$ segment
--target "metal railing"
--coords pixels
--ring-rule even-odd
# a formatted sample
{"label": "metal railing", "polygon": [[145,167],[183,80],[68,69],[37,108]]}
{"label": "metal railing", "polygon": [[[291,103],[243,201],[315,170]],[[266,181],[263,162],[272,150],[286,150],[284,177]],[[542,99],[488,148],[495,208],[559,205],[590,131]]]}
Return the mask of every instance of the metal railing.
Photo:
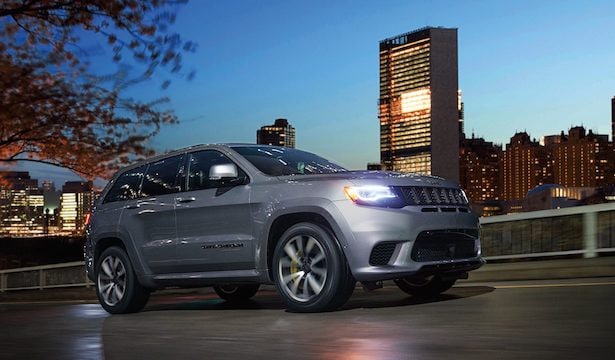
{"label": "metal railing", "polygon": [[[481,218],[482,232],[481,240],[484,258],[488,261],[539,258],[558,256],[582,255],[587,258],[596,257],[599,253],[615,252],[615,203],[603,204],[505,215]],[[93,284],[85,274],[85,266],[83,261],[4,270],[0,270],[0,291],[58,288],[92,286]]]}

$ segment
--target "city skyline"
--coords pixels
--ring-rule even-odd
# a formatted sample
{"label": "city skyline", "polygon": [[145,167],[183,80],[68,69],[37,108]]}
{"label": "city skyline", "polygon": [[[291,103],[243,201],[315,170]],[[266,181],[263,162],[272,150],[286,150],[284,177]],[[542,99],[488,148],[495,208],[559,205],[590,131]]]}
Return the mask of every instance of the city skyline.
{"label": "city skyline", "polygon": [[96,195],[91,181],[67,181],[57,186],[52,181],[35,179],[26,171],[0,171],[0,176],[3,181],[0,185],[0,236],[34,236],[80,234],[84,229],[85,215],[91,211]]}
{"label": "city skyline", "polygon": [[[611,133],[609,107],[604,105],[615,95],[615,70],[609,64],[615,51],[606,46],[615,26],[608,17],[615,9],[611,2],[593,2],[591,7],[561,2],[500,4],[477,4],[442,2],[436,4],[392,2],[387,5],[364,3],[349,7],[341,3],[288,4],[284,2],[221,4],[192,1],[179,11],[177,25],[180,32],[199,43],[199,51],[187,60],[187,68],[197,68],[197,76],[193,82],[174,80],[166,93],[150,83],[134,89],[134,93],[155,97],[168,95],[182,122],[177,126],[165,127],[152,144],[161,152],[195,143],[218,142],[253,142],[253,128],[262,125],[261,120],[282,117],[293,119],[293,124],[301,130],[297,139],[300,147],[333,159],[350,168],[362,168],[366,162],[379,161],[379,151],[377,109],[378,57],[374,54],[381,39],[428,25],[459,28],[459,87],[464,93],[466,132],[503,145],[514,132],[526,131],[536,138],[581,124],[597,133]],[[102,69],[114,69],[112,65],[93,54],[90,60]],[[55,169],[54,181],[67,174],[63,171]],[[194,32],[195,24],[207,24],[201,32]],[[161,80],[166,74],[155,77],[153,83]]]}
{"label": "city skyline", "polygon": [[[280,2],[228,4],[199,4],[192,2],[178,16],[180,28],[188,29],[194,19],[205,17],[215,33],[205,32],[197,58],[205,60],[194,83],[186,86],[205,89],[205,97],[214,103],[200,113],[188,111],[199,97],[180,83],[175,89],[185,96],[180,105],[186,109],[184,119],[202,118],[190,122],[190,127],[213,129],[221,118],[230,120],[229,129],[219,128],[212,141],[252,140],[251,126],[259,125],[259,119],[286,117],[302,130],[297,139],[302,148],[333,158],[351,168],[358,168],[368,161],[378,161],[377,115],[378,65],[377,47],[379,40],[428,25],[459,28],[459,87],[464,92],[466,131],[504,144],[514,132],[526,130],[533,134],[550,134],[579,123],[600,133],[609,133],[609,109],[603,106],[615,93],[615,84],[604,79],[615,79],[615,71],[610,65],[614,50],[606,46],[615,27],[609,16],[615,9],[612,3],[594,2],[591,8],[578,4],[520,2],[513,5],[503,3],[486,5],[450,2],[431,4],[411,2],[367,3],[318,3],[304,4]],[[172,148],[179,136],[156,140],[160,145]],[[322,129],[331,129],[330,134],[344,133],[344,139],[322,137]],[[171,130],[175,136],[186,133],[177,127]],[[216,49],[216,56],[208,56],[207,48]],[[247,127],[245,136],[234,127]]]}

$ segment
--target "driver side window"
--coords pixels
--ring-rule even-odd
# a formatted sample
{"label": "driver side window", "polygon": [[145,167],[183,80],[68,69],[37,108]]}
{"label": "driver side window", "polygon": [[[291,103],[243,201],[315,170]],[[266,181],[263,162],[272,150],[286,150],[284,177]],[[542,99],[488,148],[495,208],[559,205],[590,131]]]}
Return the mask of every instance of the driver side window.
{"label": "driver side window", "polygon": [[[234,162],[220,152],[212,150],[207,150],[187,154],[189,155],[188,174],[188,191],[191,191],[229,186],[228,180],[210,180],[209,177],[210,170],[213,165],[224,164],[231,164]],[[245,178],[246,174],[238,166],[238,176]]]}

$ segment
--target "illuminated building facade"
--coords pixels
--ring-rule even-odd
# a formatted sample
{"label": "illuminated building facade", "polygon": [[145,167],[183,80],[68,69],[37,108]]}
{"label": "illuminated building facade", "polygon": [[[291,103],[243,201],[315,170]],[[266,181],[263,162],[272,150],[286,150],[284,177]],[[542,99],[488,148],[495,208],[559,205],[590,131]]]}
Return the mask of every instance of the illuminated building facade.
{"label": "illuminated building facade", "polygon": [[438,175],[455,181],[459,181],[459,132],[463,125],[462,118],[462,109],[458,87],[457,29],[428,27],[383,40],[379,43],[380,55],[380,83],[379,108],[381,163],[389,170]]}
{"label": "illuminated building facade", "polygon": [[458,115],[459,129],[460,139],[465,137],[464,136],[464,104],[462,100],[462,94],[461,90],[458,90]]}
{"label": "illuminated building facade", "polygon": [[529,136],[525,131],[514,135],[506,146],[506,150],[503,152],[500,173],[502,178],[501,185],[501,195],[503,200],[519,200],[524,198],[529,190],[544,183],[543,172],[546,167],[547,155],[544,147],[541,147],[538,142],[530,140]]}
{"label": "illuminated building facade", "polygon": [[554,182],[565,187],[596,187],[605,185],[614,181],[613,168],[614,164],[612,143],[608,142],[608,135],[602,135],[594,134],[590,129],[588,134],[583,126],[570,128],[568,135],[561,134],[558,142],[552,145],[551,151],[553,164]]}
{"label": "illuminated building facade", "polygon": [[579,205],[583,199],[586,199],[596,193],[596,189],[592,187],[562,187],[561,185],[553,184],[544,184],[529,191],[525,198],[523,200],[523,211],[534,211],[569,207]]}
{"label": "illuminated building facade", "polygon": [[459,151],[460,171],[460,184],[470,199],[474,203],[495,200],[500,200],[500,179],[499,172],[500,160],[502,156],[502,151],[501,147],[490,142],[486,142],[483,138],[473,138],[462,138]]}
{"label": "illuminated building facade", "polygon": [[289,123],[287,119],[276,119],[272,125],[266,125],[257,130],[257,144],[273,145],[291,148],[295,148],[295,128],[291,125]]}
{"label": "illuminated building facade", "polygon": [[43,213],[44,203],[44,198],[42,190],[38,188],[38,181],[35,179],[31,179],[28,172],[18,171],[0,171],[0,234],[9,235],[18,235],[42,233],[43,231],[44,217]]}
{"label": "illuminated building facade", "polygon": [[62,188],[62,192],[60,204],[60,217],[63,231],[79,232],[84,230],[84,223],[85,215],[91,211],[95,198],[92,182],[69,181],[65,183]]}

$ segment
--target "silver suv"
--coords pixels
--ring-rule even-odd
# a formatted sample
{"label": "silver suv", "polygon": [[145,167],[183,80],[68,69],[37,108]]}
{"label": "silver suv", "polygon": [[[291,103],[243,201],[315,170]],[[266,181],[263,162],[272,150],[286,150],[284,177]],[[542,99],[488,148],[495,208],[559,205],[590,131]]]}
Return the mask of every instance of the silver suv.
{"label": "silver suv", "polygon": [[110,313],[136,312],[144,307],[151,291],[169,286],[213,286],[219,296],[228,301],[246,300],[256,293],[260,284],[274,284],[289,307],[295,311],[308,312],[332,310],[342,306],[351,295],[357,280],[370,290],[381,286],[383,280],[394,280],[400,289],[412,295],[425,296],[438,294],[448,289],[460,278],[467,278],[467,272],[482,266],[478,219],[470,210],[465,194],[456,184],[437,177],[374,171],[350,171],[311,153],[288,148],[260,145],[231,144],[194,146],[143,161],[118,172],[102,192],[88,223],[85,257],[88,276],[96,285],[97,294],[102,307]]}

